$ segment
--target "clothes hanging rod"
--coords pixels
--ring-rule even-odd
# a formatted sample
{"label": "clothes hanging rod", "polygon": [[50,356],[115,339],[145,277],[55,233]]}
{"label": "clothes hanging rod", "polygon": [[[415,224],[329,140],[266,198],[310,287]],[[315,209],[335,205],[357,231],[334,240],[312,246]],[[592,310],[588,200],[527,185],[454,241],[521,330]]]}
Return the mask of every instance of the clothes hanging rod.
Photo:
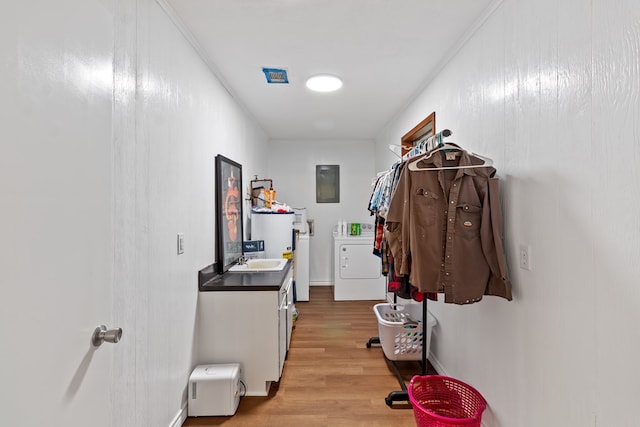
{"label": "clothes hanging rod", "polygon": [[434,149],[442,144],[442,138],[450,136],[453,133],[448,129],[444,129],[436,134],[418,141],[415,143],[414,147],[402,156],[401,160],[404,161],[415,156],[419,154],[423,154]]}
{"label": "clothes hanging rod", "polygon": [[449,129],[445,129],[433,135],[427,137],[423,137],[415,141],[414,142],[414,146],[418,146],[418,145],[426,143],[430,141],[441,141],[443,137],[449,137],[452,133]]}

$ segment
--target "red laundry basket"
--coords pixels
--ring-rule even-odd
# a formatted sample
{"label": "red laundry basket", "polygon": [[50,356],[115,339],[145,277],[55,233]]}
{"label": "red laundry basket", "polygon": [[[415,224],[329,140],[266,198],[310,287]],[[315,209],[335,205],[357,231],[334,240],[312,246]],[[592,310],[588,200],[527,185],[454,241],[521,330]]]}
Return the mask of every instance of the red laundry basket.
{"label": "red laundry basket", "polygon": [[451,427],[458,426],[481,427],[482,414],[486,407],[486,401],[477,390],[461,381],[450,377],[435,375],[426,376],[415,376],[411,379],[408,389],[408,394],[413,408],[416,421],[418,427]]}

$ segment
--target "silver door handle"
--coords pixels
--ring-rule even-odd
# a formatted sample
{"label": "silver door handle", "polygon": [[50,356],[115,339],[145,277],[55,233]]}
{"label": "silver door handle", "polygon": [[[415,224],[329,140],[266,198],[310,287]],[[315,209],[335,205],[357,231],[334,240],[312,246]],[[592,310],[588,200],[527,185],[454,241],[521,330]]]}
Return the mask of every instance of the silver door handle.
{"label": "silver door handle", "polygon": [[98,347],[104,342],[114,343],[118,343],[121,338],[122,334],[122,328],[110,329],[108,330],[105,325],[99,325],[94,331],[91,339],[93,346]]}

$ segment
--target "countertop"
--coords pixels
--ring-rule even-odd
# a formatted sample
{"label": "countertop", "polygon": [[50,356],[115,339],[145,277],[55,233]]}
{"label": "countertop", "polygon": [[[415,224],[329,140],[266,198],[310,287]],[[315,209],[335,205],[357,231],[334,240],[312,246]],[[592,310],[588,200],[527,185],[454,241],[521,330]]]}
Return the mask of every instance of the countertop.
{"label": "countertop", "polygon": [[211,271],[207,272],[203,270],[199,273],[204,273],[203,278],[199,280],[199,291],[204,292],[229,291],[279,291],[287,274],[292,267],[292,261],[288,261],[284,268],[280,271],[254,272],[227,272],[223,274],[216,274]]}

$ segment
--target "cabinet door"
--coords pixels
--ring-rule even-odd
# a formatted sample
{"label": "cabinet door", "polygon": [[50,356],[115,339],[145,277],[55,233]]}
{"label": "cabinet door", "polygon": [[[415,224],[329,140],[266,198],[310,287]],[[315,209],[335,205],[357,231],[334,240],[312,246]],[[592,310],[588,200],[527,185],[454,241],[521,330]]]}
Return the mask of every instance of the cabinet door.
{"label": "cabinet door", "polygon": [[279,322],[279,363],[280,374],[281,376],[288,349],[290,348],[290,343],[293,323],[292,319],[293,309],[293,272],[290,270],[280,291]]}
{"label": "cabinet door", "polygon": [[278,381],[282,373],[283,369],[287,351],[288,350],[287,343],[287,330],[288,326],[287,321],[287,300],[286,293],[282,292],[281,295],[279,311],[279,335],[278,339],[279,347],[279,372]]}
{"label": "cabinet door", "polygon": [[288,352],[290,345],[293,327],[293,311],[294,307],[293,294],[293,279],[289,279],[289,284],[287,288],[286,296],[287,306],[286,316],[287,326],[287,333],[286,348]]}
{"label": "cabinet door", "polygon": [[278,381],[280,376],[279,349],[279,291],[222,291],[220,292],[203,292],[199,293],[198,322],[198,359],[196,364],[224,363],[237,362],[241,363],[243,380],[247,388],[247,395],[254,396],[268,395],[270,381]]}

